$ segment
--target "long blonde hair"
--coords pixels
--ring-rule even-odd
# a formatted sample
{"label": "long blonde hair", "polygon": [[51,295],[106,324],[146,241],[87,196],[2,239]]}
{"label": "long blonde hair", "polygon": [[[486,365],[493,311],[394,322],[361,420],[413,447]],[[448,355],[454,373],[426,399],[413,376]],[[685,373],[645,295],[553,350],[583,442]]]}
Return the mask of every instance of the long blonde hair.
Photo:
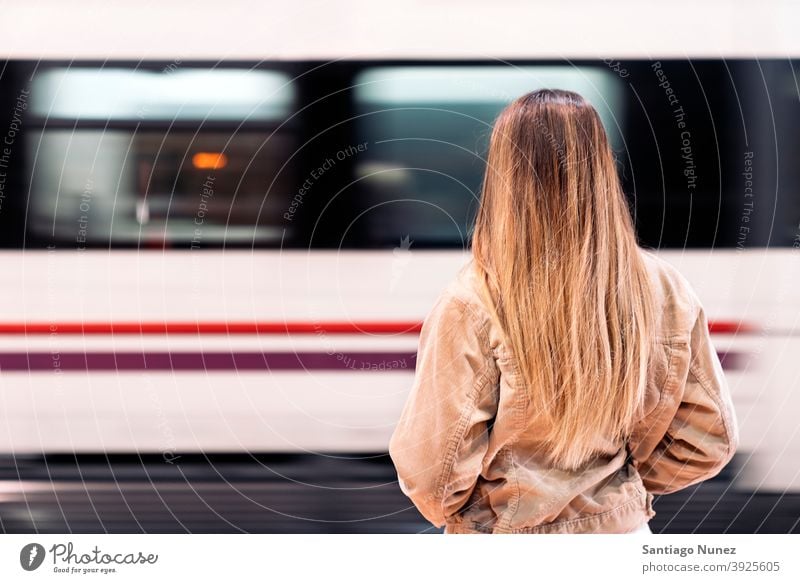
{"label": "long blonde hair", "polygon": [[482,194],[472,241],[472,252],[484,295],[520,368],[534,416],[542,415],[548,428],[543,438],[553,465],[573,470],[588,462],[600,441],[625,439],[641,410],[647,378],[647,366],[654,337],[653,294],[606,133],[595,109],[579,95],[568,91],[543,89],[521,96],[500,113],[492,133]]}

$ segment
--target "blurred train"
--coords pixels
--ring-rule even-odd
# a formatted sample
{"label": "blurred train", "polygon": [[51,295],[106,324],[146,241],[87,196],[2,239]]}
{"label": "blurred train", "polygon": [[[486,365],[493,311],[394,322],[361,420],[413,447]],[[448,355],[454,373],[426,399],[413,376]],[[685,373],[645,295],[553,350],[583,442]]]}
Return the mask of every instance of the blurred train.
{"label": "blurred train", "polygon": [[678,267],[692,281],[708,310],[711,329],[734,395],[741,425],[743,466],[737,483],[751,489],[800,490],[800,439],[795,418],[800,407],[800,112],[797,71],[800,60],[756,53],[728,58],[688,47],[652,54],[627,50],[591,55],[586,51],[519,49],[508,60],[490,59],[491,35],[472,51],[344,50],[347,58],[329,59],[303,51],[210,57],[208,50],[168,54],[176,39],[143,61],[84,47],[76,58],[20,49],[0,61],[0,448],[3,454],[74,453],[158,453],[167,458],[193,452],[383,452],[410,385],[419,326],[438,292],[466,260],[492,120],[508,100],[545,85],[579,91],[596,106],[611,137],[642,243]]}

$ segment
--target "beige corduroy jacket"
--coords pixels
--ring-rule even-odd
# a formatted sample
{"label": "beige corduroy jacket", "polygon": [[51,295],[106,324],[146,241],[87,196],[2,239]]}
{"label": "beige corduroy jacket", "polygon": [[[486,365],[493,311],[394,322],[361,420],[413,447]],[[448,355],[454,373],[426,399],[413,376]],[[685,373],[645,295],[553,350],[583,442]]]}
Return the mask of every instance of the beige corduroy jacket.
{"label": "beige corduroy jacket", "polygon": [[450,533],[623,533],[633,531],[654,516],[653,494],[670,493],[716,475],[730,461],[738,444],[738,427],[721,363],[711,343],[705,311],[687,280],[673,267],[652,252],[643,250],[660,306],[659,348],[652,359],[645,401],[645,413],[627,443],[598,440],[598,455],[578,472],[553,469],[537,453],[537,430],[517,365],[476,291],[472,261],[466,264],[455,280],[443,291],[422,326],[414,383],[390,442],[390,454],[397,471],[400,487],[428,521]]}

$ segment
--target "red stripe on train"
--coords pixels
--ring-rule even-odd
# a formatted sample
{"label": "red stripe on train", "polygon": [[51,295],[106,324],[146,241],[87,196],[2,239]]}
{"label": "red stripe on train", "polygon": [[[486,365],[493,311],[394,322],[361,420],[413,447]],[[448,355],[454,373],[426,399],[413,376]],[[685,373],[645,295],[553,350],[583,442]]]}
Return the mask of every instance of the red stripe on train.
{"label": "red stripe on train", "polygon": [[[422,325],[419,321],[370,321],[364,322],[330,321],[319,322],[305,321],[288,322],[114,322],[58,322],[0,323],[0,335],[36,335],[59,334],[94,335],[191,335],[232,335],[321,334],[341,335],[346,334],[416,334],[420,332]],[[711,333],[725,334],[754,332],[758,329],[750,324],[728,321],[709,321],[709,329]]]}
{"label": "red stripe on train", "polygon": [[758,328],[755,326],[747,323],[727,321],[709,321],[708,325],[710,333],[721,334],[750,333],[757,332]]}
{"label": "red stripe on train", "polygon": [[59,334],[102,335],[166,335],[170,334],[183,335],[195,334],[204,335],[307,334],[417,334],[421,329],[421,323],[417,321],[379,321],[359,322],[337,321],[314,322],[310,321],[296,321],[294,322],[112,322],[60,322],[0,323],[0,335],[36,335]]}

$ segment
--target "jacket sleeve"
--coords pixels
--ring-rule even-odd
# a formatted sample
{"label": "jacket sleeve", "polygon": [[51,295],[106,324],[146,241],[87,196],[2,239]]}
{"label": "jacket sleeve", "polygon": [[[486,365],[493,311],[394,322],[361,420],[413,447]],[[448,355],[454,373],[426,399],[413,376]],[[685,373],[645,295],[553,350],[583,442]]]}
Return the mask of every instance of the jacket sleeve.
{"label": "jacket sleeve", "polygon": [[443,526],[447,517],[457,513],[467,502],[477,482],[488,446],[489,422],[496,416],[498,375],[488,340],[488,327],[469,306],[456,298],[443,293],[423,323],[419,343],[414,381],[400,418],[391,438],[389,452],[396,469],[401,490],[407,495],[425,518],[437,527]]}
{"label": "jacket sleeve", "polygon": [[738,446],[739,430],[728,385],[719,359],[711,341],[705,311],[692,291],[697,309],[697,317],[690,337],[688,374],[678,397],[677,411],[663,423],[668,425],[664,434],[662,424],[657,421],[641,431],[646,437],[637,444],[632,453],[645,487],[653,494],[671,493],[715,476],[730,461]]}

